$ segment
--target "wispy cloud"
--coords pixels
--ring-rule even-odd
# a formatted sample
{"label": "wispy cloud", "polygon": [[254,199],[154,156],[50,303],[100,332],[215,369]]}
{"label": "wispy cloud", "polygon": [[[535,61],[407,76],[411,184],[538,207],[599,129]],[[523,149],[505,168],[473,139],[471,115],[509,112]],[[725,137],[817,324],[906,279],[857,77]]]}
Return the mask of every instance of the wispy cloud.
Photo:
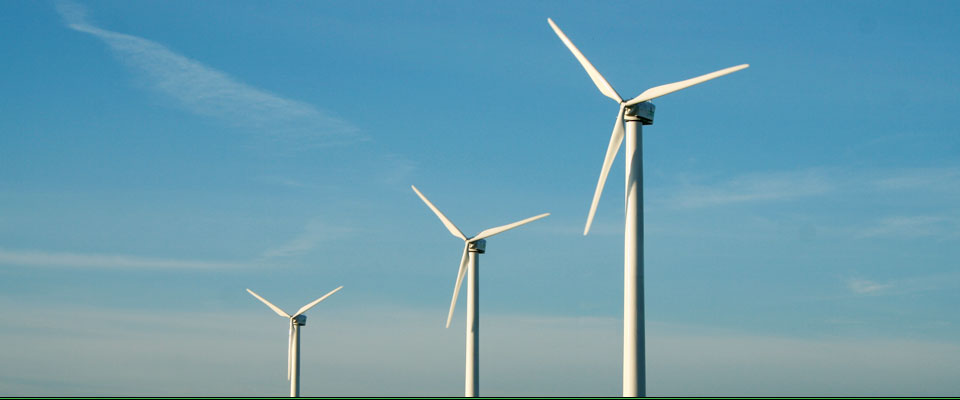
{"label": "wispy cloud", "polygon": [[891,236],[902,237],[947,237],[956,236],[960,230],[960,224],[953,218],[942,216],[935,216],[923,215],[921,216],[894,216],[881,218],[871,226],[859,229],[857,233],[858,237],[865,238]]}
{"label": "wispy cloud", "polygon": [[897,290],[903,293],[910,293],[927,291],[946,290],[955,292],[960,286],[960,271],[952,271],[948,272],[919,276],[909,278],[896,282]]}
{"label": "wispy cloud", "polygon": [[257,175],[252,178],[252,180],[259,184],[269,185],[274,188],[279,187],[294,190],[315,190],[331,191],[343,190],[337,186],[318,183],[314,180],[306,180],[294,178],[289,176],[277,175]]}
{"label": "wispy cloud", "polygon": [[882,284],[869,280],[853,278],[848,281],[847,286],[850,290],[857,294],[878,294],[893,287],[893,284]]}
{"label": "wispy cloud", "polygon": [[240,82],[224,73],[173,51],[162,44],[139,37],[100,28],[89,22],[85,8],[75,3],[65,1],[57,4],[57,9],[69,28],[94,36],[106,43],[119,59],[141,74],[147,86],[175,100],[190,112],[219,119],[242,128],[271,135],[274,140],[310,147],[352,142],[363,139],[355,126],[310,105],[276,95]]}
{"label": "wispy cloud", "polygon": [[286,242],[268,249],[261,254],[261,258],[274,258],[298,256],[309,252],[317,247],[323,242],[336,238],[349,233],[353,232],[353,229],[334,226],[315,220],[311,220],[305,227],[302,233]]}
{"label": "wispy cloud", "polygon": [[418,167],[417,163],[400,155],[391,153],[386,155],[382,158],[381,162],[384,167],[381,172],[380,181],[385,184],[390,185],[408,185],[411,177]]}
{"label": "wispy cloud", "polygon": [[289,177],[281,176],[272,176],[262,175],[255,178],[259,182],[299,189],[306,188],[312,186],[303,182]]}
{"label": "wispy cloud", "polygon": [[200,260],[191,260],[152,258],[118,254],[86,254],[31,251],[20,251],[0,249],[0,265],[40,267],[87,268],[126,269],[218,269],[247,267],[245,263]]}
{"label": "wispy cloud", "polygon": [[960,272],[956,271],[938,273],[890,279],[880,282],[859,277],[846,278],[845,283],[846,288],[855,295],[901,295],[921,292],[942,291],[956,291],[960,284]]}
{"label": "wispy cloud", "polygon": [[960,168],[956,167],[932,167],[928,168],[914,168],[901,170],[892,172],[887,175],[875,180],[874,184],[878,189],[893,190],[908,190],[923,189],[932,190],[955,191],[960,190]]}
{"label": "wispy cloud", "polygon": [[824,172],[817,170],[758,173],[742,175],[714,184],[692,184],[673,189],[671,194],[666,197],[664,202],[671,206],[685,208],[696,208],[740,203],[785,200],[791,200],[797,198],[823,194],[832,189],[833,185]]}

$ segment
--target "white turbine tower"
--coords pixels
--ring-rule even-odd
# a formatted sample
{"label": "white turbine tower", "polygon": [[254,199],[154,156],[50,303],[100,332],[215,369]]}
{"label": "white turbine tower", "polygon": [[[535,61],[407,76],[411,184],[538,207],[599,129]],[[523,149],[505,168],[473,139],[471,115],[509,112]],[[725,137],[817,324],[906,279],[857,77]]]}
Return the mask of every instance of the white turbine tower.
{"label": "white turbine tower", "polygon": [[468,276],[467,291],[467,318],[465,388],[465,397],[479,397],[479,284],[478,280],[479,254],[485,253],[486,238],[537,220],[546,217],[549,213],[542,214],[509,224],[487,229],[472,237],[467,237],[436,207],[415,186],[411,185],[414,191],[439,218],[452,235],[464,240],[465,244],[446,324],[449,328],[460,288],[465,274]]}
{"label": "white turbine tower", "polygon": [[306,321],[306,316],[302,314],[342,288],[344,286],[340,286],[325,295],[302,307],[292,316],[286,313],[281,309],[249,289],[245,290],[265,304],[279,315],[289,319],[288,352],[288,365],[287,377],[291,384],[290,389],[290,397],[299,397],[300,387],[299,373],[300,361],[300,344],[299,327],[305,325]]}
{"label": "white turbine tower", "polygon": [[651,125],[653,121],[655,107],[649,100],[725,75],[747,68],[748,64],[731,67],[690,79],[650,88],[633,99],[624,100],[552,20],[548,18],[549,25],[578,60],[602,94],[619,103],[619,109],[593,198],[584,231],[584,236],[588,233],[611,165],[626,135],[626,200],[624,295],[623,397],[637,397],[646,395],[645,376],[645,354],[643,286],[643,227],[642,154],[641,125]]}

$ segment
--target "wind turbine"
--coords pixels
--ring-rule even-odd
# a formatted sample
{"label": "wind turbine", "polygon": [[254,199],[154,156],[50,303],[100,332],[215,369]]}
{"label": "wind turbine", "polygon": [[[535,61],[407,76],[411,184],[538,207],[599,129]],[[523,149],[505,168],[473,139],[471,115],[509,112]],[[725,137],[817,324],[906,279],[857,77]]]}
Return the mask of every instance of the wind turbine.
{"label": "wind turbine", "polygon": [[279,315],[289,319],[288,352],[288,369],[287,377],[291,384],[290,389],[290,397],[299,397],[300,387],[299,378],[300,356],[300,344],[299,327],[306,325],[306,316],[302,314],[342,288],[344,286],[340,286],[325,295],[302,307],[292,316],[286,313],[281,309],[249,289],[245,290],[265,304]]}
{"label": "wind turbine", "polygon": [[552,20],[548,18],[549,25],[578,60],[602,94],[619,103],[619,108],[585,226],[584,235],[588,233],[611,165],[625,137],[626,141],[625,256],[623,362],[623,397],[645,396],[645,352],[643,286],[643,228],[642,153],[642,125],[652,125],[655,108],[649,100],[668,94],[747,68],[748,64],[737,65],[697,77],[648,89],[633,99],[624,100]]}
{"label": "wind turbine", "polygon": [[479,254],[485,253],[486,238],[537,220],[546,217],[549,213],[542,214],[509,224],[487,229],[470,238],[466,236],[436,207],[415,186],[411,185],[413,190],[438,217],[452,235],[462,239],[465,243],[458,273],[445,327],[449,328],[459,292],[465,273],[468,277],[467,290],[467,318],[465,388],[465,397],[479,397],[479,284],[478,280]]}

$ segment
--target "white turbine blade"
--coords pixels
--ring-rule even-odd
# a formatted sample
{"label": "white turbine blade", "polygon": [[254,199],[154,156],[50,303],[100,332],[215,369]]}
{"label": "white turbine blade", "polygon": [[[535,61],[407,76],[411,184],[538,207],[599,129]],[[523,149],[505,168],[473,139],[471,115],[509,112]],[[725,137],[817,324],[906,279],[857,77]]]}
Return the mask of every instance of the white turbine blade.
{"label": "white turbine blade", "polygon": [[583,234],[587,235],[591,226],[604,186],[612,164],[618,152],[624,137],[623,119],[625,111],[625,105],[621,104],[605,157],[598,182],[594,194]]}
{"label": "white turbine blade", "polygon": [[294,318],[302,314],[317,304],[336,292],[340,290],[344,286],[340,286],[323,296],[304,306],[295,314],[293,316]]}
{"label": "white turbine blade", "polygon": [[294,322],[291,318],[291,324],[288,331],[288,345],[287,378],[289,381],[291,378],[292,363],[293,341],[293,324]]}
{"label": "white turbine blade", "polygon": [[414,186],[410,185],[415,192],[426,204],[440,219],[446,227],[450,232],[451,234],[464,240],[467,240],[466,236],[435,206]]}
{"label": "white turbine blade", "polygon": [[474,242],[489,237],[534,221],[550,215],[550,213],[545,213],[509,224],[487,229],[481,232],[469,240],[469,242]]}
{"label": "white turbine blade", "polygon": [[737,66],[727,68],[697,77],[682,81],[672,83],[651,88],[645,91],[638,96],[626,102],[626,106],[631,106],[641,102],[649,100],[668,94],[699,84],[715,78],[729,74],[749,67],[749,64],[742,64]]}
{"label": "white turbine blade", "polygon": [[279,315],[283,317],[290,318],[291,316],[286,313],[281,309],[268,301],[251,290],[250,289],[246,289],[248,292],[265,304],[269,307]]}
{"label": "white turbine blade", "polygon": [[601,93],[619,103],[624,101],[609,83],[571,41],[549,17],[548,22],[553,30],[566,46],[574,55],[589,75]]}
{"label": "white turbine blade", "polygon": [[464,276],[466,272],[466,268],[468,257],[468,253],[469,243],[465,243],[465,245],[462,256],[454,291],[446,323],[446,328],[449,328],[456,303],[458,295]]}

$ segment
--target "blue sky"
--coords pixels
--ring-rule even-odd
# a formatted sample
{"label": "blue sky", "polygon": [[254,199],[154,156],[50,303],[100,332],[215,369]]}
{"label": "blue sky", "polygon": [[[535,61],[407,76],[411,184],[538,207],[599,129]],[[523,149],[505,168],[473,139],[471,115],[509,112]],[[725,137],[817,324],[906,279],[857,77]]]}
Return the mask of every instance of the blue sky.
{"label": "blue sky", "polygon": [[745,62],[751,68],[656,100],[658,118],[644,132],[648,394],[659,395],[957,395],[960,366],[960,208],[959,26],[960,6],[952,2],[609,2],[279,2],[5,2],[0,9],[0,394],[23,395],[283,395],[285,323],[243,290],[249,287],[288,311],[343,284],[344,289],[311,311],[304,335],[303,395],[455,395],[462,393],[463,307],[443,329],[461,247],[409,188],[414,183],[467,234],[545,212],[552,216],[491,239],[481,267],[481,392],[485,395],[619,395],[622,300],[623,156],[616,160],[589,237],[581,233],[616,111],[545,23],[551,16],[623,96]]}

